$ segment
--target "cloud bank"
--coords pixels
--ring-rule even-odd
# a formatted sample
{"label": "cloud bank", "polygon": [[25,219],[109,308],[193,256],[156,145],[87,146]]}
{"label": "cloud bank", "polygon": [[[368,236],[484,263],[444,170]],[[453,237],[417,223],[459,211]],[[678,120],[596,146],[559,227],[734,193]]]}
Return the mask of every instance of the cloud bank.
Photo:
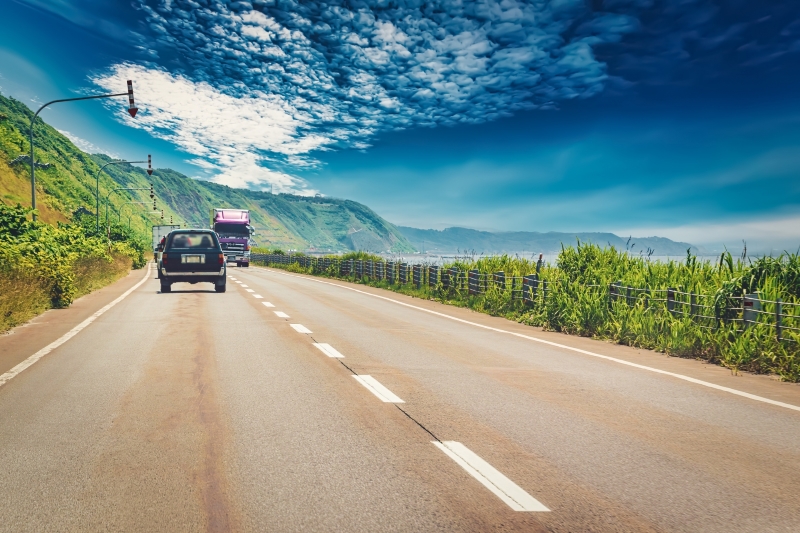
{"label": "cloud bank", "polygon": [[[173,142],[194,156],[223,183],[252,186],[268,183],[285,190],[307,190],[309,186],[289,173],[294,169],[316,165],[313,151],[344,147],[365,148],[377,132],[412,127],[477,123],[509,115],[520,109],[549,108],[566,99],[589,97],[601,91],[607,76],[605,64],[594,57],[593,46],[616,41],[637,27],[637,20],[625,15],[586,13],[583,1],[561,0],[554,2],[495,1],[445,2],[248,2],[174,0],[140,5],[155,36],[150,52],[159,57],[158,64],[119,64],[92,79],[97,85],[110,90],[133,78],[143,114],[130,124]],[[574,28],[579,18],[585,25]]]}
{"label": "cloud bank", "polygon": [[[133,78],[144,112],[130,124],[176,143],[222,183],[260,187],[273,183],[279,190],[312,192],[307,183],[291,175],[299,169],[316,166],[315,151],[342,148],[365,148],[379,131],[491,121],[523,109],[554,108],[566,100],[591,97],[603,91],[609,81],[622,88],[641,80],[663,83],[680,70],[676,64],[714,73],[715,68],[697,58],[739,57],[739,63],[768,62],[772,56],[800,50],[800,25],[770,19],[776,14],[793,21],[785,7],[751,7],[745,3],[718,6],[710,0],[607,0],[590,3],[580,0],[462,0],[440,1],[402,0],[279,1],[271,0],[141,0],[133,5],[145,16],[141,45],[147,63],[121,63],[92,78],[100,87],[117,89],[126,78]],[[609,75],[609,64],[626,77]],[[764,24],[780,25],[763,34]]]}

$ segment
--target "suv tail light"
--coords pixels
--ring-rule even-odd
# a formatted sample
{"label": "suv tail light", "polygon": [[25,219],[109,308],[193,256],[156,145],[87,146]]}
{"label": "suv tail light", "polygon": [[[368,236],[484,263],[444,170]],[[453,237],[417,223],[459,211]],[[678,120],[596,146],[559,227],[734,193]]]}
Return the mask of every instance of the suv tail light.
{"label": "suv tail light", "polygon": [[224,264],[225,260],[225,255],[221,253],[219,254],[218,255],[218,263],[221,267]]}
{"label": "suv tail light", "polygon": [[163,253],[162,256],[162,265],[167,265],[168,263],[168,255],[165,253]]}

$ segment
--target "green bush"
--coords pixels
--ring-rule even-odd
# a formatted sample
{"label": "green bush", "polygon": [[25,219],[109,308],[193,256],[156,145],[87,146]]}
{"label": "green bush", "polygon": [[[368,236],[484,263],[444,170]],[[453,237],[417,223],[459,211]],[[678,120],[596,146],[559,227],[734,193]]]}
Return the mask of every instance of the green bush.
{"label": "green bush", "polygon": [[57,308],[67,307],[77,297],[117,278],[132,266],[141,266],[145,264],[144,254],[145,244],[113,227],[110,236],[88,233],[81,220],[55,226],[29,220],[30,210],[18,205],[14,207],[0,204],[0,284],[6,289],[0,292],[0,331],[8,329],[49,307]]}

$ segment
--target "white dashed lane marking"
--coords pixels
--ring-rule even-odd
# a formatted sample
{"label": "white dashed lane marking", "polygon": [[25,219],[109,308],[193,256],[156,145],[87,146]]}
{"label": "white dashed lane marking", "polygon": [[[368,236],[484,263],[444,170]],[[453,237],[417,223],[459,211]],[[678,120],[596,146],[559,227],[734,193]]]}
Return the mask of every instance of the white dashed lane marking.
{"label": "white dashed lane marking", "polygon": [[329,344],[325,343],[314,343],[312,344],[329,357],[336,358],[344,358],[344,356]]}
{"label": "white dashed lane marking", "polygon": [[254,293],[254,290],[252,289],[248,289],[250,288],[246,289],[245,288],[246,292],[253,293]]}
{"label": "white dashed lane marking", "polygon": [[442,442],[432,441],[432,443],[445,453],[467,472],[481,483],[515,511],[540,512],[546,512],[550,510],[542,504],[460,442],[452,441],[446,441]]}
{"label": "white dashed lane marking", "polygon": [[300,333],[309,334],[313,332],[301,324],[290,324],[290,326],[298,332]]}
{"label": "white dashed lane marking", "polygon": [[354,375],[353,377],[366,388],[382,401],[388,403],[406,403],[374,378],[368,375]]}
{"label": "white dashed lane marking", "polygon": [[262,302],[263,305],[270,308],[275,307],[272,303],[268,302]]}
{"label": "white dashed lane marking", "polygon": [[274,311],[275,315],[279,317],[280,318],[290,318],[289,315],[281,311]]}
{"label": "white dashed lane marking", "polygon": [[246,288],[249,286],[245,284],[241,284],[241,287]]}
{"label": "white dashed lane marking", "polygon": [[253,294],[254,298],[258,299],[262,299],[264,297],[262,296],[257,294]]}
{"label": "white dashed lane marking", "polygon": [[522,338],[547,345],[613,362],[619,364],[667,376],[753,400],[793,410],[800,411],[800,405],[794,405],[759,396],[753,394],[723,386],[688,376],[667,371],[600,354],[527,335],[473,322],[390,298],[356,289],[351,287],[298,275],[272,270],[266,270],[281,275],[303,279],[309,281],[333,286],[362,294],[366,296],[380,299],[437,316],[483,329]]}

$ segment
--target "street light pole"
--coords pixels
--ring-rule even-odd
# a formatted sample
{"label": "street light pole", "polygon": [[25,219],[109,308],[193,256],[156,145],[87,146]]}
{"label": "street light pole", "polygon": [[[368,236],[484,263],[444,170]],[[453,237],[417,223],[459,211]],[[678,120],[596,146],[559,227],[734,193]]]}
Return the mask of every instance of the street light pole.
{"label": "street light pole", "polygon": [[117,160],[109,162],[103,165],[97,173],[96,176],[96,230],[99,234],[99,176],[106,167],[113,164],[121,164],[125,163],[132,164],[142,164],[150,161],[150,157],[148,154],[148,161],[129,161]]}
{"label": "street light pole", "polygon": [[150,202],[127,202],[123,204],[122,205],[118,213],[118,223],[121,223],[121,214],[125,206],[136,204],[145,205],[143,204],[147,204]]}
{"label": "street light pole", "polygon": [[129,106],[128,111],[132,118],[136,115],[138,109],[135,105],[134,101],[132,81],[128,79],[127,83],[128,91],[124,93],[120,93],[100,95],[54,100],[46,103],[40,107],[32,117],[30,127],[30,143],[31,175],[31,191],[33,216],[33,220],[36,220],[36,212],[35,166],[34,151],[34,123],[40,112],[48,106],[55,103],[107,98],[125,96],[129,96]]}
{"label": "street light pole", "polygon": [[126,188],[122,187],[113,189],[108,193],[106,201],[106,213],[105,220],[107,226],[108,224],[108,220],[109,202],[111,194],[112,194],[118,191],[125,190],[133,191],[142,190],[147,190],[151,191],[151,198],[153,195],[153,189],[152,185],[148,188]]}

